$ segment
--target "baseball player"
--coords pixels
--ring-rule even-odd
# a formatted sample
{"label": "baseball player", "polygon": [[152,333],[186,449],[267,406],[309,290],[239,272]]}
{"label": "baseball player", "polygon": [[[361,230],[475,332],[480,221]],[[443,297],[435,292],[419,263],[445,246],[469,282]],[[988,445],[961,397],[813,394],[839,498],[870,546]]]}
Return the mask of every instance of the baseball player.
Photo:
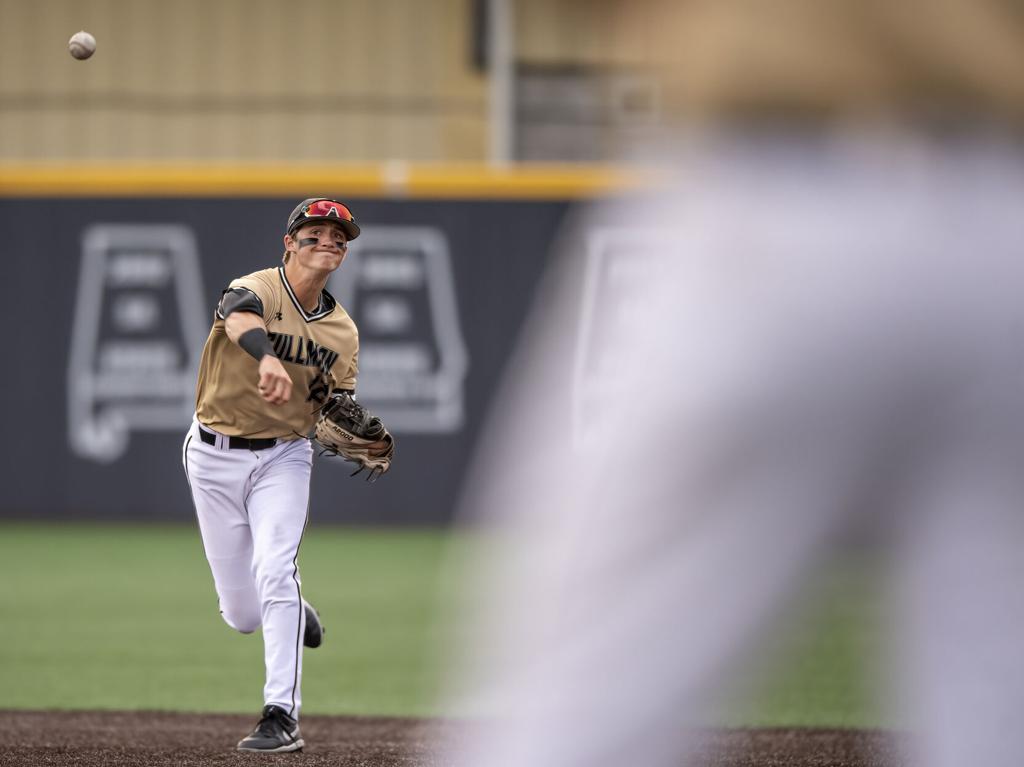
{"label": "baseball player", "polygon": [[234,280],[222,294],[202,356],[198,378],[195,417],[184,442],[183,461],[224,621],[242,634],[263,628],[266,676],[263,713],[257,727],[237,745],[239,750],[262,752],[297,751],[305,745],[298,726],[303,647],[319,647],[324,633],[318,614],[302,597],[297,555],[306,523],[313,448],[306,436],[331,396],[345,396],[349,404],[356,385],[358,338],[355,322],[325,289],[329,276],[344,262],[348,243],[361,232],[347,206],[332,199],[308,198],[289,214],[284,241],[283,266],[261,270]]}

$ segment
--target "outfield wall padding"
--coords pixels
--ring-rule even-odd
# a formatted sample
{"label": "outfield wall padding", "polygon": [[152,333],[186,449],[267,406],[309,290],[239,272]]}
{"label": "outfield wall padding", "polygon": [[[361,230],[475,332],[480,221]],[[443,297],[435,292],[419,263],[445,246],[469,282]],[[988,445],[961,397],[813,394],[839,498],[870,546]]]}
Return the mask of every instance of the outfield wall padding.
{"label": "outfield wall padding", "polygon": [[[7,342],[4,485],[0,517],[25,519],[76,518],[188,521],[193,513],[180,455],[192,410],[196,366],[220,292],[232,277],[281,263],[283,224],[295,198],[20,198],[0,199],[0,226],[7,256],[7,289],[3,304]],[[482,424],[558,232],[572,205],[568,200],[427,200],[351,199],[350,204],[365,231],[328,287],[355,316],[362,336],[360,399],[393,427],[398,445],[394,471],[372,486],[348,476],[347,464],[318,460],[314,472],[311,516],[318,522],[393,525],[435,525],[449,522]]]}

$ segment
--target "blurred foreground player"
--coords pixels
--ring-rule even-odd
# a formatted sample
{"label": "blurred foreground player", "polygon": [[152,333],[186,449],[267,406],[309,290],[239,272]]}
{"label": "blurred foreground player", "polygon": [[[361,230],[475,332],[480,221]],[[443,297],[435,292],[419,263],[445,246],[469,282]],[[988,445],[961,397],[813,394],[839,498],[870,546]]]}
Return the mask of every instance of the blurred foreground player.
{"label": "blurred foreground player", "polygon": [[183,459],[224,622],[244,634],[263,628],[266,675],[262,716],[257,728],[237,745],[240,750],[263,752],[298,751],[304,745],[298,725],[303,647],[319,647],[324,633],[317,613],[302,597],[297,557],[307,518],[313,446],[306,436],[325,412],[344,404],[345,412],[366,414],[351,398],[356,385],[358,342],[356,325],[325,288],[328,278],[344,262],[348,243],[361,232],[344,203],[315,197],[298,204],[287,220],[283,266],[265,269],[234,280],[222,295],[200,365],[195,419],[184,441]]}
{"label": "blurred foreground player", "polygon": [[[508,555],[490,571],[484,631],[468,705],[496,716],[451,756],[460,765],[559,767],[676,766],[689,750],[684,727],[707,721],[707,708],[815,567],[832,556],[851,527],[871,528],[894,565],[891,694],[914,732],[914,763],[929,767],[1010,767],[1021,762],[1018,721],[1024,708],[1024,307],[1024,150],[1024,5],[996,0],[959,0],[942,4],[877,0],[717,0],[705,3],[631,3],[621,30],[642,30],[661,54],[676,131],[665,143],[642,147],[643,156],[679,171],[679,181],[646,200],[594,207],[579,225],[585,236],[611,224],[645,240],[649,283],[643,294],[601,296],[600,312],[615,316],[600,344],[615,353],[613,366],[575,364],[578,305],[548,299],[515,369],[524,370],[491,430],[492,449],[468,497],[467,513],[481,515],[503,533]],[[573,370],[596,370],[595,397],[577,449],[536,439],[538,424],[562,424],[571,410]],[[563,266],[563,300],[582,279],[569,253]]]}

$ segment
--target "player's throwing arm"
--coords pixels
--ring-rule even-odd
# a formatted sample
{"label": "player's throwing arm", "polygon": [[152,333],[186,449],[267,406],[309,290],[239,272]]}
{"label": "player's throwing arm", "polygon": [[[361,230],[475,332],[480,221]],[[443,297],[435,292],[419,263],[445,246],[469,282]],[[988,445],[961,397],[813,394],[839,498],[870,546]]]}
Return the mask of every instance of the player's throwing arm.
{"label": "player's throwing arm", "polygon": [[225,329],[229,339],[257,359],[259,377],[257,388],[261,397],[271,404],[283,404],[290,400],[292,388],[292,381],[280,360],[276,357],[261,317],[247,312],[234,312],[225,319]]}

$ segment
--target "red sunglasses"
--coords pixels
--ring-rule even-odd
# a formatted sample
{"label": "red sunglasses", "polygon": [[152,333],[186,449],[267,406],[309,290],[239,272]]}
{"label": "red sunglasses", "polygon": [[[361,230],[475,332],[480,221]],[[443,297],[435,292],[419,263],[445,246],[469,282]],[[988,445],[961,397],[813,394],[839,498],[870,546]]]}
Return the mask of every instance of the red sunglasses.
{"label": "red sunglasses", "polygon": [[303,207],[301,210],[298,218],[306,218],[335,217],[349,222],[353,221],[353,216],[348,208],[341,203],[331,200],[324,199],[315,201]]}

